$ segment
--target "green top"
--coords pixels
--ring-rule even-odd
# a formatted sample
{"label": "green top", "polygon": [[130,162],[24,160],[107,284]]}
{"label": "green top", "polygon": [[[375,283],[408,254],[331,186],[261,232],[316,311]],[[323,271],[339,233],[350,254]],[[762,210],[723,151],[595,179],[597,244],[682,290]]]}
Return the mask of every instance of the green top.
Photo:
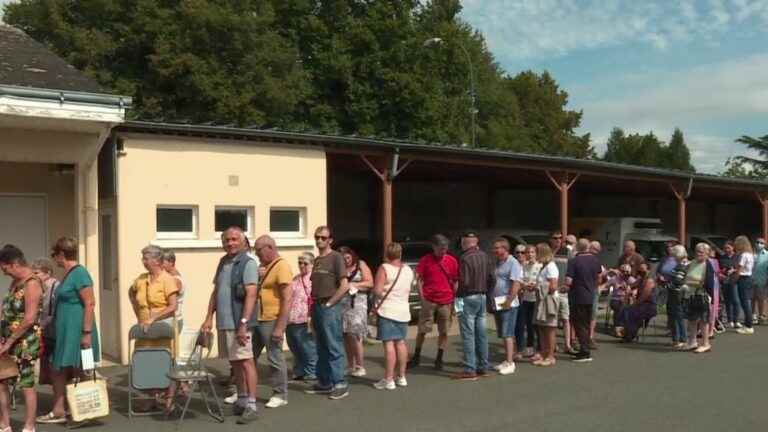
{"label": "green top", "polygon": [[689,264],[685,279],[685,283],[690,289],[689,295],[693,295],[703,288],[706,275],[707,261],[702,262],[694,261]]}
{"label": "green top", "polygon": [[[52,362],[53,367],[58,370],[68,367],[80,368],[82,363],[80,342],[81,342],[84,311],[84,306],[80,297],[80,290],[89,287],[93,287],[93,282],[87,270],[82,266],[78,265],[70,270],[57,289],[56,294],[56,303],[54,323],[56,339]],[[92,333],[92,345],[94,361],[100,361],[100,354],[98,334],[94,319]]]}

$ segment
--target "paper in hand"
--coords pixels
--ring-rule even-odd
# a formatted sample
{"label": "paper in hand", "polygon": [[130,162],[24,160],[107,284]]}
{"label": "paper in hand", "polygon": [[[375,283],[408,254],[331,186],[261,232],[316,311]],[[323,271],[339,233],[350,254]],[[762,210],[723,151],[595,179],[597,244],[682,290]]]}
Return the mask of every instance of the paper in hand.
{"label": "paper in hand", "polygon": [[81,354],[82,370],[91,370],[95,369],[95,365],[92,347],[87,349],[81,349]]}

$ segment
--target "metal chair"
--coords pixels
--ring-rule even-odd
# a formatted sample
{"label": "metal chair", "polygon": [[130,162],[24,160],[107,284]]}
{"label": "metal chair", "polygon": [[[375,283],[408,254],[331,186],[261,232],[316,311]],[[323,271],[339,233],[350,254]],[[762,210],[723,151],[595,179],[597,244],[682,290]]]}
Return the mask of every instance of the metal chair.
{"label": "metal chair", "polygon": [[[207,337],[198,332],[194,332],[194,345],[188,358],[183,364],[179,364],[170,371],[167,377],[176,384],[177,391],[174,395],[174,407],[181,406],[181,413],[177,425],[178,429],[182,424],[194,393],[198,391],[210,416],[220,423],[224,423],[224,414],[222,404],[215,390],[214,375],[206,370],[202,360],[209,358],[212,347],[212,337]],[[183,405],[175,405],[179,390],[184,382],[190,386]],[[209,399],[208,391],[216,405],[217,412],[214,411]],[[186,346],[183,340],[181,345]]]}
{"label": "metal chair", "polygon": [[134,412],[134,402],[138,400],[154,400],[154,397],[146,396],[143,392],[150,390],[168,388],[171,383],[167,375],[171,370],[173,363],[172,353],[168,349],[160,347],[143,347],[135,348],[135,341],[142,340],[174,339],[175,331],[170,324],[163,322],[157,322],[152,324],[146,332],[138,325],[134,325],[129,332],[129,350],[130,354],[129,381],[128,417],[153,415],[162,413],[162,411]]}

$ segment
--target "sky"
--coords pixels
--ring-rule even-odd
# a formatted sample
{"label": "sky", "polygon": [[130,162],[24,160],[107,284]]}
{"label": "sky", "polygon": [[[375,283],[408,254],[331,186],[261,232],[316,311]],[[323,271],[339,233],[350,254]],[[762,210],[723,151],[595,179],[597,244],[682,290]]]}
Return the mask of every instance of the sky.
{"label": "sky", "polygon": [[746,154],[744,146],[733,141],[742,135],[759,136],[768,135],[768,0],[463,0],[462,18],[483,33],[490,51],[510,75],[523,70],[549,71],[569,96],[569,109],[583,110],[581,133],[590,132],[599,155],[604,151],[606,139],[614,126],[630,132],[646,133],[650,130],[667,142],[676,126],[682,130],[691,149],[693,162],[700,172],[721,173],[726,158],[735,154]]}

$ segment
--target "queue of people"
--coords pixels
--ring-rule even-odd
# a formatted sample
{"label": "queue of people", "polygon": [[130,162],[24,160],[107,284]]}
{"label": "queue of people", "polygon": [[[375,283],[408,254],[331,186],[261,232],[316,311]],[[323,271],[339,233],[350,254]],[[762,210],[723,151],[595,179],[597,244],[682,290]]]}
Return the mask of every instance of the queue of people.
{"label": "queue of people", "polygon": [[[702,354],[712,350],[712,337],[729,327],[744,335],[754,334],[754,323],[764,320],[768,258],[764,239],[757,239],[755,253],[748,238],[741,236],[725,244],[724,252],[717,260],[708,244],[697,244],[692,260],[683,246],[673,241],[655,273],[629,240],[615,268],[607,269],[598,261],[600,243],[554,233],[548,243],[512,247],[505,237],[493,240],[491,255],[480,249],[477,232],[467,231],[461,237],[462,254],[458,259],[448,253],[449,239],[438,233],[431,238],[432,252],[422,257],[414,270],[402,262],[403,247],[397,243],[387,244],[384,263],[375,272],[347,246],[335,250],[332,229],[322,225],[313,233],[318,252],[299,255],[297,276],[280,254],[275,240],[265,234],[254,241],[253,253],[243,229],[233,226],[222,233],[223,255],[213,277],[213,287],[201,332],[211,332],[216,325],[219,356],[229,361],[236,390],[231,399],[238,424],[249,424],[258,418],[256,360],[266,350],[272,395],[264,406],[275,409],[288,404],[289,369],[283,350],[284,340],[294,357],[289,379],[311,385],[304,391],[336,400],[349,396],[348,376],[365,377],[364,342],[372,319],[385,352],[384,376],[372,385],[379,390],[392,390],[407,386],[406,370],[422,366],[422,353],[427,335],[437,325],[438,335],[434,369],[442,372],[449,328],[457,316],[462,346],[462,370],[452,378],[472,382],[494,370],[501,375],[515,374],[517,362],[525,361],[542,368],[556,365],[557,329],[563,328],[564,349],[578,363],[591,362],[596,345],[594,334],[600,290],[608,291],[615,335],[630,344],[657,313],[659,293],[665,294],[672,348]],[[26,406],[24,432],[35,431],[35,424],[66,423],[65,384],[83,375],[81,350],[92,348],[95,361],[99,362],[99,342],[95,324],[93,282],[87,270],[77,263],[77,242],[63,237],[52,246],[51,257],[28,262],[22,251],[10,244],[0,249],[0,269],[14,280],[2,306],[0,357],[9,356],[17,365],[16,387],[22,390]],[[145,331],[156,322],[166,322],[175,332],[171,339],[138,340],[136,346],[163,347],[176,356],[183,323],[182,304],[188,288],[177,267],[174,252],[150,245],[140,251],[145,273],[138,276],[128,291],[138,325]],[[421,300],[415,350],[409,361],[406,338],[410,315],[409,296],[415,281]],[[39,383],[53,385],[53,410],[37,417],[35,363],[40,360]],[[502,360],[494,365],[489,357],[486,316],[494,318],[497,335],[504,349]],[[186,390],[173,387],[151,390],[156,399],[144,409],[173,410],[174,393]],[[10,432],[8,379],[0,381],[0,432]],[[54,278],[54,262],[65,271],[61,282]],[[556,260],[567,260],[563,277]]]}

